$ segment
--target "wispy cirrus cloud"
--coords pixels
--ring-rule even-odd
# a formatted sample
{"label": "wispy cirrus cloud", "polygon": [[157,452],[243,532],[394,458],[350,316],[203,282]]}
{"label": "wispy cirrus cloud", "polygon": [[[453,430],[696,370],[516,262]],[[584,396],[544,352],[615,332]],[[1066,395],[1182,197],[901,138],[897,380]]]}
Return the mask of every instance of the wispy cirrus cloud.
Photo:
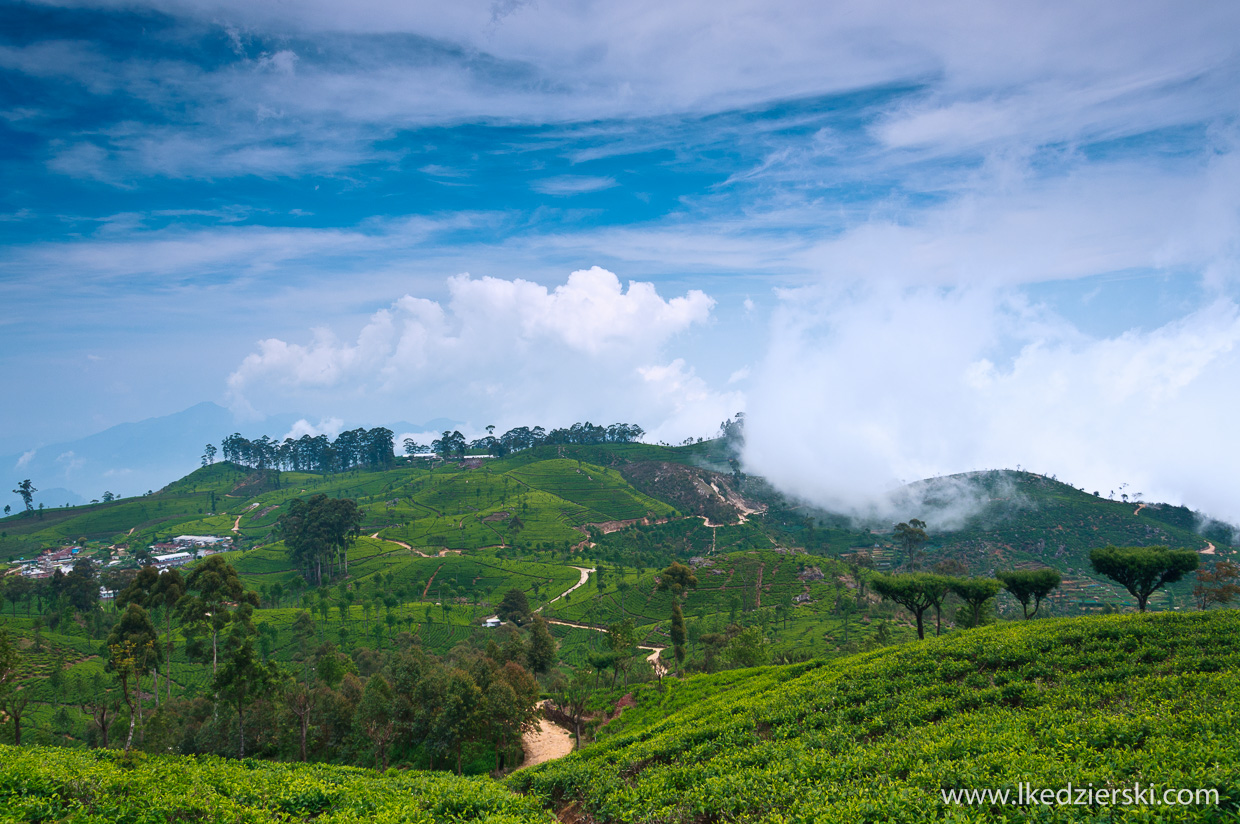
{"label": "wispy cirrus cloud", "polygon": [[531,182],[531,188],[543,194],[568,196],[600,191],[618,185],[614,178],[593,176],[565,175],[537,180]]}

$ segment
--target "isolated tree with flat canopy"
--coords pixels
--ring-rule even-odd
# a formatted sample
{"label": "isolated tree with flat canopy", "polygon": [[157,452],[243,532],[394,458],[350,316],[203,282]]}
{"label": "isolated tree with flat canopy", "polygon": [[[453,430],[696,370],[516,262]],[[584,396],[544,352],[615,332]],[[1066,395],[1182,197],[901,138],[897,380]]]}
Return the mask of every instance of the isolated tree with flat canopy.
{"label": "isolated tree with flat canopy", "polygon": [[[1016,570],[997,573],[996,577],[1007,591],[1021,603],[1025,620],[1035,617],[1042,601],[1055,589],[1060,585],[1062,578],[1057,570],[1047,568],[1035,570]],[[1031,600],[1035,603],[1032,614],[1028,609]]]}
{"label": "isolated tree with flat canopy", "polygon": [[908,573],[893,575],[878,575],[871,582],[871,588],[881,596],[908,609],[915,617],[919,640],[924,638],[924,615],[942,596],[936,596],[942,585],[942,576],[931,575],[923,573]]}
{"label": "isolated tree with flat canopy", "polygon": [[1002,588],[1002,584],[999,580],[988,578],[957,578],[952,580],[951,590],[972,608],[972,626],[979,626],[981,622],[982,610],[987,601],[995,597]]}
{"label": "isolated tree with flat canopy", "polygon": [[1090,551],[1090,560],[1094,570],[1122,585],[1137,599],[1139,610],[1145,612],[1149,596],[1164,585],[1178,581],[1186,574],[1197,569],[1199,565],[1199,557],[1195,552],[1188,550],[1171,550],[1167,546],[1133,547],[1107,546]]}

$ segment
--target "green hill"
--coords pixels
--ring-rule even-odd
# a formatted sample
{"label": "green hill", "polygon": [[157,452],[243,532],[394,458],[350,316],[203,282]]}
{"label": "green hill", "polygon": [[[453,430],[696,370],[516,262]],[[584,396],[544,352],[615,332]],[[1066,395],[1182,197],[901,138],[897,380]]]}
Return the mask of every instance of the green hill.
{"label": "green hill", "polygon": [[[1240,611],[1185,615],[1157,614],[1010,623],[837,660],[705,676],[638,693],[636,704],[605,728],[603,740],[570,757],[514,775],[508,783],[560,811],[562,820],[654,822],[713,821],[793,822],[1046,820],[1240,821],[1240,743],[1234,735],[1240,712]],[[943,792],[991,789],[1015,794],[1021,781],[1040,789],[1148,787],[1217,791],[1219,803],[1130,808],[947,803]]]}
{"label": "green hill", "polygon": [[460,778],[440,772],[377,773],[370,770],[320,765],[297,765],[209,758],[124,756],[112,750],[85,751],[43,747],[16,748],[0,745],[0,822],[69,821],[85,824],[114,824],[118,822],[208,822],[212,824],[313,821],[323,824],[357,824],[361,822],[425,824],[478,822],[482,824],[554,824],[555,818],[531,800],[514,794],[489,779]]}

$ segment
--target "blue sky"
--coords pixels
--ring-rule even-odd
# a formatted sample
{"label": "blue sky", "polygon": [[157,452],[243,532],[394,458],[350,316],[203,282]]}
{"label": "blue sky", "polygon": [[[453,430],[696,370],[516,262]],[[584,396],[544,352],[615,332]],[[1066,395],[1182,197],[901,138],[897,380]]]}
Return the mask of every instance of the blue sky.
{"label": "blue sky", "polygon": [[1240,517],[1230,413],[1240,398],[1240,314],[1236,302],[1240,186],[1238,8],[1232,3],[1031,3],[1016,9],[981,3],[660,3],[522,2],[287,4],[182,1],[5,3],[0,31],[0,336],[2,452],[21,452],[212,399],[249,421],[294,412],[314,427],[450,417],[473,427],[629,419],[667,440],[712,433],[724,415],[748,411],[751,465],[803,496],[857,509],[899,479],[1020,463],[1095,488],[1130,483],[1162,497]]}

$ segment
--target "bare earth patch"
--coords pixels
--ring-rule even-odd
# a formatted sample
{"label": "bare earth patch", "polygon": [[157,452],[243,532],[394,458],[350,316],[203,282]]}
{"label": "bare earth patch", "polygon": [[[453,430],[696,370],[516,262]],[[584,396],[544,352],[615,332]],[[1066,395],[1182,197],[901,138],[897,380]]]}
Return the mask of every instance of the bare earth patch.
{"label": "bare earth patch", "polygon": [[523,748],[526,754],[521,768],[532,766],[562,757],[572,752],[574,744],[573,734],[544,718],[540,720],[540,728],[525,735],[523,739]]}

